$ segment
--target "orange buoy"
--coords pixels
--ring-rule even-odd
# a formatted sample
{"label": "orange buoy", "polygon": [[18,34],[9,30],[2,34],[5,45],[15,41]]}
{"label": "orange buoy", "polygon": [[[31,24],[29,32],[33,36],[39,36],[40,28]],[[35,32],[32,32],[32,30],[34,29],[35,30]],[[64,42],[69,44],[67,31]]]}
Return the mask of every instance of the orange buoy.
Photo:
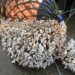
{"label": "orange buoy", "polygon": [[36,1],[36,0],[35,1],[31,1],[19,0],[7,0],[6,2],[5,9],[6,7],[5,11],[6,17],[10,18],[15,19],[17,18],[21,20],[22,19],[36,19],[37,17],[37,12],[40,4],[41,3]]}

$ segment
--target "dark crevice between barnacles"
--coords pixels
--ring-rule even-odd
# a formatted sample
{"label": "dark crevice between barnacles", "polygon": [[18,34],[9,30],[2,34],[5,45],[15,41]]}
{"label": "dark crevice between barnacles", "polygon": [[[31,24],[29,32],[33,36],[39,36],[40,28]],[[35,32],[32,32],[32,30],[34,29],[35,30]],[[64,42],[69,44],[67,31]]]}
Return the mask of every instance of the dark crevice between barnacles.
{"label": "dark crevice between barnacles", "polygon": [[38,42],[41,43],[41,40],[39,38]]}
{"label": "dark crevice between barnacles", "polygon": [[45,60],[42,62],[45,63],[47,61]]}
{"label": "dark crevice between barnacles", "polygon": [[59,49],[58,45],[56,45],[55,52],[55,56],[58,56],[59,54]]}
{"label": "dark crevice between barnacles", "polygon": [[34,34],[32,34],[33,39],[34,38]]}
{"label": "dark crevice between barnacles", "polygon": [[34,42],[37,43],[37,41]]}
{"label": "dark crevice between barnacles", "polygon": [[50,40],[51,43],[54,39],[53,35]]}
{"label": "dark crevice between barnacles", "polygon": [[28,52],[30,52],[27,47],[26,49],[25,47],[24,52],[30,53]]}
{"label": "dark crevice between barnacles", "polygon": [[48,44],[46,42],[46,50],[50,49],[49,48]]}

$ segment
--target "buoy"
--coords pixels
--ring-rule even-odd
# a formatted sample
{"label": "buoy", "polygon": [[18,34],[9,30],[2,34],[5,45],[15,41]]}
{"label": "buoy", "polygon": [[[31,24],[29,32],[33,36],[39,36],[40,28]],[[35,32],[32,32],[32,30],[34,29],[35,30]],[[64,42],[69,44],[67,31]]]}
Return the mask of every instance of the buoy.
{"label": "buoy", "polygon": [[5,12],[7,13],[5,13],[7,17],[14,19],[19,18],[17,19],[21,19],[20,20],[25,18],[26,19],[36,19],[37,15],[37,13],[40,3],[40,1],[34,1],[20,0],[7,0],[6,3],[5,9],[6,7]]}

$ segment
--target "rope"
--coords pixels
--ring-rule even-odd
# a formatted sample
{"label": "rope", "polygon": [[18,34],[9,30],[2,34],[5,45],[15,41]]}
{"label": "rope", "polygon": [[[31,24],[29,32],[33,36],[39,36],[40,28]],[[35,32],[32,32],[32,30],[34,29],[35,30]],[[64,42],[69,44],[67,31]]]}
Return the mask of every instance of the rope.
{"label": "rope", "polygon": [[55,65],[59,74],[60,75],[62,75],[60,70],[56,62],[55,61]]}

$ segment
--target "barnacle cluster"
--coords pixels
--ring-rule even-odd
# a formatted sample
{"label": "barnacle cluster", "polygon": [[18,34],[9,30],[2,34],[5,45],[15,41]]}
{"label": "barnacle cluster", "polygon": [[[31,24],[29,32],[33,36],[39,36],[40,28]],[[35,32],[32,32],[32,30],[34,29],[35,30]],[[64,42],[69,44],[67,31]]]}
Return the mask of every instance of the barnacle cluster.
{"label": "barnacle cluster", "polygon": [[64,64],[66,69],[67,68],[68,68],[74,72],[75,72],[75,40],[74,39],[70,39],[67,41],[68,42],[64,44],[64,48],[63,48],[61,53],[59,57],[61,58],[62,62],[62,64]]}
{"label": "barnacle cluster", "polygon": [[60,58],[58,57],[61,52],[61,51],[66,39],[66,26],[63,20],[60,24],[59,24],[57,20],[25,20],[20,22],[17,20],[10,22],[10,20],[7,20],[1,19],[0,32],[0,33],[2,40],[2,44],[3,50],[7,50],[8,54],[12,60],[12,63],[16,63],[17,62],[24,67],[27,66],[33,68],[45,68],[51,64],[54,63],[55,58]]}
{"label": "barnacle cluster", "polygon": [[57,20],[50,20],[52,19],[46,20],[24,20],[20,22],[17,20],[12,21],[12,23],[8,18],[7,20],[3,19],[1,19],[0,30],[0,35],[2,39],[2,48],[3,50],[7,50],[8,54],[10,57],[12,61],[10,62],[14,63],[18,62],[18,64],[23,66],[24,67],[29,66],[27,67],[34,68],[44,68],[44,69],[48,66],[50,66],[53,62],[54,64],[55,59],[61,59],[63,65],[64,63],[65,67],[65,68],[69,68],[70,69],[74,72],[75,72],[75,40],[73,39],[71,39],[67,40],[67,37],[66,32],[67,28],[64,22],[65,21],[63,21],[59,23],[58,22]]}

